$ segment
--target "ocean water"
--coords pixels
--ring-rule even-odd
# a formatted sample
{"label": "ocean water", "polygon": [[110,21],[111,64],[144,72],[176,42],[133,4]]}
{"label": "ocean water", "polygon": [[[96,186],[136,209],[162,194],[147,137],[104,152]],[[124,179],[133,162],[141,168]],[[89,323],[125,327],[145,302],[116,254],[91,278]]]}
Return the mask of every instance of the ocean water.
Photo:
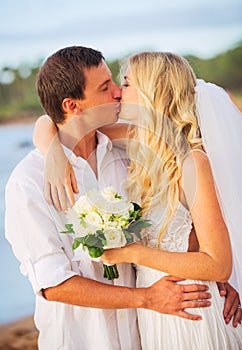
{"label": "ocean water", "polygon": [[35,300],[33,291],[29,281],[26,277],[22,275],[19,269],[19,263],[13,254],[11,247],[4,235],[4,213],[5,209],[4,198],[5,185],[14,167],[30,150],[34,148],[32,141],[33,124],[15,124],[0,126],[0,324],[2,324],[16,320],[22,317],[27,316],[33,313]]}

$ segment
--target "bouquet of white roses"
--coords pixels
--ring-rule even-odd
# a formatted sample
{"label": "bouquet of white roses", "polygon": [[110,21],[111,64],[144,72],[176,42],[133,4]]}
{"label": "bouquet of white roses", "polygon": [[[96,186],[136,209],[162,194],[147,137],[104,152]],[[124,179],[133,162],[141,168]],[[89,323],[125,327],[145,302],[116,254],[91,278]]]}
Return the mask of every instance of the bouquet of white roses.
{"label": "bouquet of white roses", "polygon": [[[149,221],[142,218],[141,212],[142,208],[137,204],[128,201],[126,197],[119,195],[113,188],[109,187],[100,191],[96,190],[89,192],[85,195],[80,197],[76,202],[72,208],[68,209],[67,215],[69,223],[65,225],[67,231],[61,232],[67,234],[74,234],[73,250],[82,245],[83,249],[88,249],[89,255],[93,258],[97,258],[101,256],[105,249],[118,248],[122,247],[137,240],[141,239],[141,232],[143,228],[150,226]],[[119,276],[116,265],[111,266],[104,264],[104,277],[111,280]]]}

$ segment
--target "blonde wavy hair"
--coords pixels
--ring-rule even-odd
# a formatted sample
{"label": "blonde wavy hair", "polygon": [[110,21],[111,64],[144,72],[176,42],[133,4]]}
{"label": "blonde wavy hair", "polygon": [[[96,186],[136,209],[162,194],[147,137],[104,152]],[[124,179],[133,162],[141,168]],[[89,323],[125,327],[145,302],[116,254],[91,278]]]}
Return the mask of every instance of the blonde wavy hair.
{"label": "blonde wavy hair", "polygon": [[130,198],[140,201],[144,213],[146,214],[152,206],[160,202],[166,210],[157,245],[160,246],[161,239],[177,209],[179,202],[179,183],[182,173],[182,163],[185,156],[192,149],[202,145],[196,114],[194,91],[196,80],[195,74],[187,61],[182,57],[171,53],[151,52],[145,52],[129,57],[124,66],[129,68],[133,81],[138,91],[139,101],[139,108],[138,125],[132,130],[128,150],[129,157],[131,162],[128,174],[127,187]]}

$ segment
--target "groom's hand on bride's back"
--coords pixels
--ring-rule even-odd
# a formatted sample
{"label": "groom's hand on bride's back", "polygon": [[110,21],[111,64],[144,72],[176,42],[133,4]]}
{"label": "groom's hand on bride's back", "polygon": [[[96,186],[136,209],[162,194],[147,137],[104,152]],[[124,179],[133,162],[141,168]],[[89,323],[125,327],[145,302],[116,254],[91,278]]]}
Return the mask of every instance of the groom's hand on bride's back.
{"label": "groom's hand on bride's back", "polygon": [[194,308],[207,307],[211,305],[210,299],[212,295],[208,292],[208,288],[206,285],[196,284],[178,284],[177,282],[183,281],[184,279],[179,278],[172,276],[165,276],[157,282],[147,289],[147,303],[146,308],[165,314],[169,314],[178,316],[187,319],[196,321],[202,319],[201,315],[196,315],[185,311],[185,309]]}

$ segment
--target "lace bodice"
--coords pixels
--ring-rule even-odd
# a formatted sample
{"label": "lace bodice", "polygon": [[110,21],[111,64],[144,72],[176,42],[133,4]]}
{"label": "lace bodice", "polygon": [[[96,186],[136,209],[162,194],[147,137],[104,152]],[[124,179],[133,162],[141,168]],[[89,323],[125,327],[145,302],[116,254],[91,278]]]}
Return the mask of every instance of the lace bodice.
{"label": "lace bodice", "polygon": [[[189,242],[189,237],[192,227],[192,219],[189,211],[180,203],[179,203],[177,211],[169,225],[168,229],[163,235],[160,246],[160,249],[173,252],[184,252],[188,250]],[[154,248],[158,248],[158,238],[163,220],[165,215],[165,210],[158,205],[150,210],[149,219],[151,220],[152,226],[147,229],[145,236],[147,246]]]}

